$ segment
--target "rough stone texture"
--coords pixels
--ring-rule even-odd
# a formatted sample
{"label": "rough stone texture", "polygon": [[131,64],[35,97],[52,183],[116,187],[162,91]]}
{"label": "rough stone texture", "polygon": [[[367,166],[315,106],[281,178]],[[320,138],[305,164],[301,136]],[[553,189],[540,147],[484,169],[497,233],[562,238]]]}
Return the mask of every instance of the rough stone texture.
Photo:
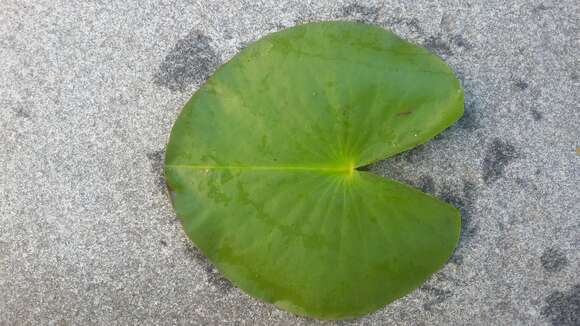
{"label": "rough stone texture", "polygon": [[443,57],[462,79],[466,93],[466,115],[455,125],[425,145],[369,167],[371,171],[408,182],[458,206],[464,214],[462,242],[448,264],[418,290],[369,316],[336,324],[445,325],[579,325],[580,252],[578,123],[580,116],[580,4],[577,0],[395,1],[280,1],[276,0],[186,1],[110,1],[4,0],[0,2],[0,270],[0,324],[84,325],[95,324],[199,324],[296,325],[316,322],[294,316],[249,297],[226,281],[188,242],[164,192],[161,172],[164,146],[180,108],[218,64],[230,59],[240,48],[266,34],[301,22],[336,19],[376,23]]}

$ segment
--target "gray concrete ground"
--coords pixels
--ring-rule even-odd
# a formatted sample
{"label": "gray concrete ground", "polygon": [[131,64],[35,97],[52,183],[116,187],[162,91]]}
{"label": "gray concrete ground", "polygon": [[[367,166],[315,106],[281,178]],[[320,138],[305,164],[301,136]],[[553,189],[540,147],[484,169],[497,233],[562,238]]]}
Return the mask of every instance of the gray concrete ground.
{"label": "gray concrete ground", "polygon": [[459,206],[464,214],[462,241],[451,261],[420,289],[369,316],[337,324],[438,325],[580,325],[580,157],[578,153],[580,110],[580,4],[577,0],[408,1],[362,2],[323,0],[301,1],[254,0],[220,1],[109,1],[1,0],[0,13],[0,324],[47,325],[195,324],[300,325],[317,321],[296,317],[245,295],[220,276],[186,240],[163,189],[162,168],[163,152],[170,129],[182,105],[212,71],[246,44],[268,33],[306,21],[345,19],[369,22],[388,28],[410,41],[428,47],[447,61],[461,78],[466,90],[466,117],[430,143],[371,167],[374,172],[402,179]]}

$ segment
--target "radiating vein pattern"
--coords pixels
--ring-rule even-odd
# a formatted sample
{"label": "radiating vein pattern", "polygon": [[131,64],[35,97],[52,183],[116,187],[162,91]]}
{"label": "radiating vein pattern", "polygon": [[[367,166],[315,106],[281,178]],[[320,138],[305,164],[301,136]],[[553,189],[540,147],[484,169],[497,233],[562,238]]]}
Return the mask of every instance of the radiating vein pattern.
{"label": "radiating vein pattern", "polygon": [[401,183],[360,171],[356,168],[401,152],[426,141],[457,120],[463,111],[463,91],[453,73],[440,59],[380,28],[354,23],[330,22],[307,24],[269,35],[246,48],[214,74],[187,103],[173,127],[166,152],[165,175],[174,207],[188,236],[233,283],[250,294],[294,313],[325,319],[349,318],[366,314],[404,295],[417,287],[443,264],[452,252],[459,237],[459,212],[452,206]]}

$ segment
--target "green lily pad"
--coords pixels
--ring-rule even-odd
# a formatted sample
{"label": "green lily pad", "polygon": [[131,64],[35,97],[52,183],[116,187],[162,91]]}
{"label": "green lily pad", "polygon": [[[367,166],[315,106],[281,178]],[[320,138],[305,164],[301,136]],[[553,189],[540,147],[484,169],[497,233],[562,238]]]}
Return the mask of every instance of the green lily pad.
{"label": "green lily pad", "polygon": [[187,234],[225,276],[247,293],[296,314],[325,319],[342,319],[365,315],[412,291],[443,265],[454,249],[459,238],[460,215],[454,207],[404,184],[359,170],[362,166],[404,151],[428,140],[457,120],[463,114],[463,89],[454,74],[438,57],[378,27],[346,22],[326,22],[302,25],[266,36],[245,49],[217,70],[184,107],[173,128],[166,152],[165,175],[175,209]]}

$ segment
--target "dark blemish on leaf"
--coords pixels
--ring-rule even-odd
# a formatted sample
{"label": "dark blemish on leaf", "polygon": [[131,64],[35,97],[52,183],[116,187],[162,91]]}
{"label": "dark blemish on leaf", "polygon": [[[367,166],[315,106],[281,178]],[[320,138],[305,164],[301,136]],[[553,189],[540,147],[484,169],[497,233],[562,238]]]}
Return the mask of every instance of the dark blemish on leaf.
{"label": "dark blemish on leaf", "polygon": [[539,121],[543,119],[543,114],[535,109],[531,109],[531,112],[530,110],[533,119],[535,120],[533,121]]}
{"label": "dark blemish on leaf", "polygon": [[369,7],[354,3],[346,6],[341,9],[340,17],[347,18],[360,22],[372,23],[377,21],[379,16],[379,12],[380,8],[378,7]]}
{"label": "dark blemish on leaf", "polygon": [[542,310],[542,315],[551,321],[552,325],[557,326],[576,326],[580,325],[580,284],[577,284],[569,291],[565,293],[558,291],[551,293],[545,300],[546,304]]}
{"label": "dark blemish on leaf", "polygon": [[515,82],[514,85],[517,89],[522,90],[522,91],[528,88],[529,87],[528,83],[522,80],[519,80]]}
{"label": "dark blemish on leaf", "polygon": [[564,253],[560,250],[556,248],[550,248],[545,250],[540,259],[542,265],[545,270],[549,272],[558,272],[564,269],[568,264],[568,260]]}
{"label": "dark blemish on leaf", "polygon": [[450,290],[446,290],[430,286],[425,284],[419,288],[425,292],[431,297],[429,301],[423,304],[423,308],[428,311],[431,311],[432,307],[441,303],[453,296],[453,294]]}
{"label": "dark blemish on leaf", "polygon": [[574,81],[577,81],[579,78],[579,74],[576,72],[572,72],[570,75],[570,79]]}
{"label": "dark blemish on leaf", "polygon": [[162,240],[160,240],[161,245],[166,246],[168,245],[166,241]]}
{"label": "dark blemish on leaf", "polygon": [[205,272],[207,277],[207,281],[214,287],[222,292],[227,292],[233,288],[233,284],[226,278],[215,268],[204,254],[196,247],[190,242],[187,242],[185,249],[187,254],[194,258],[194,260],[200,264]]}
{"label": "dark blemish on leaf", "polygon": [[197,30],[193,30],[187,35],[176,43],[159,67],[159,71],[154,75],[154,84],[165,87],[173,91],[185,91],[191,86],[205,81],[209,75],[219,63],[216,53],[211,46],[211,39]]}
{"label": "dark blemish on leaf", "polygon": [[508,166],[510,162],[514,160],[517,156],[514,146],[507,142],[497,138],[492,141],[492,142],[487,148],[482,165],[484,182],[489,185],[503,176],[505,168]]}
{"label": "dark blemish on leaf", "polygon": [[450,47],[448,43],[439,36],[432,36],[428,38],[427,38],[424,43],[424,47],[437,54],[441,55],[445,55],[449,56],[453,55],[453,54]]}
{"label": "dark blemish on leaf", "polygon": [[146,155],[150,162],[151,166],[151,170],[157,177],[156,181],[156,185],[161,189],[165,186],[165,181],[163,168],[164,164],[164,150],[156,150],[158,151],[151,152]]}
{"label": "dark blemish on leaf", "polygon": [[400,112],[396,114],[401,117],[408,116],[413,112],[410,111],[403,111],[405,112]]}
{"label": "dark blemish on leaf", "polygon": [[435,189],[435,185],[432,177],[427,175],[422,175],[419,179],[417,186],[420,189],[425,193],[434,194]]}

